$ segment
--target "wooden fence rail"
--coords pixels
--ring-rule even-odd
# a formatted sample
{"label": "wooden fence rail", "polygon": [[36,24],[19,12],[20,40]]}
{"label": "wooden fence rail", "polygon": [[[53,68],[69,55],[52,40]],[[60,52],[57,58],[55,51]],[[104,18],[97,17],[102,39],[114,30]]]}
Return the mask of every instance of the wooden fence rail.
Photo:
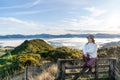
{"label": "wooden fence rail", "polygon": [[115,76],[115,80],[120,80],[120,69],[119,71],[118,66],[115,66],[114,72]]}
{"label": "wooden fence rail", "polygon": [[[120,73],[119,73],[117,68],[116,67],[116,59],[109,59],[99,58],[99,60],[98,58],[93,66],[94,70],[93,68],[94,72],[90,74],[89,74],[85,71],[89,68],[82,68],[81,65],[83,61],[81,60],[83,59],[59,59],[57,65],[58,63],[58,73],[55,80],[66,80],[64,79],[72,80],[76,80],[80,77],[84,76],[85,75],[90,75],[93,77],[88,77],[89,80],[120,80]],[[93,74],[94,76],[94,77],[92,76]]]}

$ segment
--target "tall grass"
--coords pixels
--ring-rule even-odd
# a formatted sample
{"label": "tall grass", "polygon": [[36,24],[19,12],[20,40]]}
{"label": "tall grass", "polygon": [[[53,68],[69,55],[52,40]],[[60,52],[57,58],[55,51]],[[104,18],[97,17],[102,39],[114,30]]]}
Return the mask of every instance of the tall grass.
{"label": "tall grass", "polygon": [[34,80],[54,80],[57,73],[57,69],[58,71],[57,66],[58,65],[54,64],[52,65],[46,69],[41,72],[38,76],[33,79]]}

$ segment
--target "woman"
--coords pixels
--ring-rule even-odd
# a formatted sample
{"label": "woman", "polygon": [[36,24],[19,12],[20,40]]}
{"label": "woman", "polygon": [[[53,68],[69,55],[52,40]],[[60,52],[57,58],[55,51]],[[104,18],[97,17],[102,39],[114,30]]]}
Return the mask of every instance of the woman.
{"label": "woman", "polygon": [[89,67],[87,68],[89,68],[88,72],[91,73],[92,71],[92,66],[96,60],[97,58],[97,46],[95,42],[94,37],[93,35],[89,35],[88,37],[87,35],[88,43],[86,43],[83,49],[83,60],[86,62],[83,64],[83,68]]}

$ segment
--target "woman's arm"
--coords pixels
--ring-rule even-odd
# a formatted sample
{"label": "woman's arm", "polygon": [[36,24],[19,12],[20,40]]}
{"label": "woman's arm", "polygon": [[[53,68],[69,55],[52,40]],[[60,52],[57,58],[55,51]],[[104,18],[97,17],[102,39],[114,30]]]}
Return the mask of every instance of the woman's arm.
{"label": "woman's arm", "polygon": [[87,54],[86,43],[83,48],[83,54]]}

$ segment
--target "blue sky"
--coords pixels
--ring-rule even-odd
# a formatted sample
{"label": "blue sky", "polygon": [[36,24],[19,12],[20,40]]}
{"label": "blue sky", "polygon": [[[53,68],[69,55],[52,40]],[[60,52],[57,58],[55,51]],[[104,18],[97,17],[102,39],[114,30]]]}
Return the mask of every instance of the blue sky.
{"label": "blue sky", "polygon": [[120,33],[120,4],[119,6],[120,0],[0,0],[0,33],[1,35],[12,34],[39,34],[43,33],[54,34],[64,34],[69,33],[73,34],[88,33]]}

